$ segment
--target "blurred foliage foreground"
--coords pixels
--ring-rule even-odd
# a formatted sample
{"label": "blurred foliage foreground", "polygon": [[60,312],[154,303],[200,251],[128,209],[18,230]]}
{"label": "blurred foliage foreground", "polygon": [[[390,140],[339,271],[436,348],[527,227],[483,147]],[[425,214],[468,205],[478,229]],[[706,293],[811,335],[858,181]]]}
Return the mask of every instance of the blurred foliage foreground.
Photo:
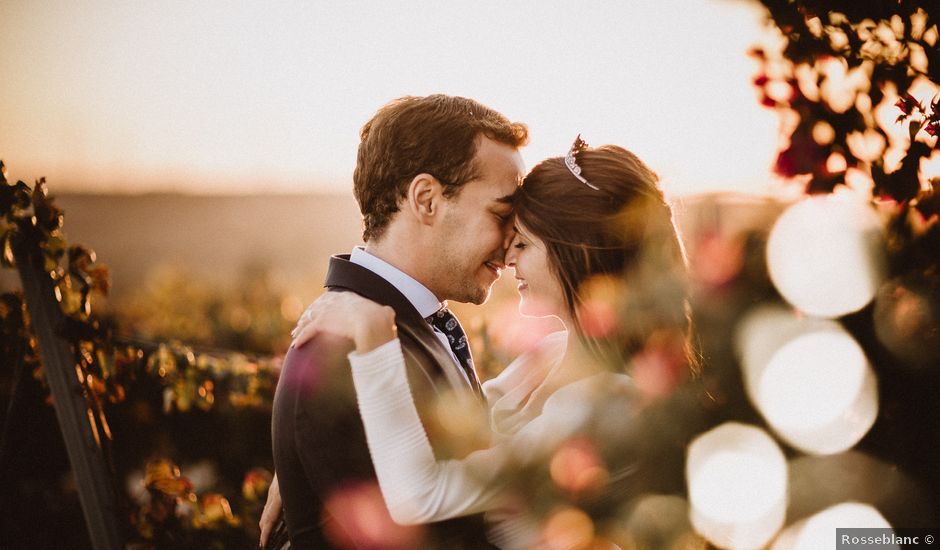
{"label": "blurred foliage foreground", "polygon": [[[538,460],[524,460],[507,486],[517,486],[540,521],[545,542],[569,547],[642,547],[815,548],[819,535],[836,526],[937,526],[940,516],[940,199],[937,195],[940,61],[936,10],[911,2],[829,2],[764,0],[775,39],[751,52],[761,67],[754,81],[761,103],[781,114],[781,145],[776,169],[801,196],[785,209],[762,201],[705,200],[681,221],[688,250],[701,369],[692,376],[676,371],[668,335],[644,348],[628,365],[644,401],[627,415],[619,399],[599,399],[589,414],[593,431],[574,437]],[[1,250],[4,266],[15,267],[14,246],[27,242],[38,249],[67,321],[55,331],[70,342],[90,416],[115,478],[122,483],[121,518],[131,548],[254,548],[257,519],[270,476],[270,405],[285,339],[299,306],[266,288],[261,276],[250,276],[239,295],[224,297],[170,274],[155,280],[116,322],[93,313],[92,302],[108,289],[108,275],[91,250],[66,243],[61,232],[64,217],[46,193],[44,184],[9,183],[4,175],[0,184]],[[0,536],[4,546],[56,547],[84,536],[75,487],[50,408],[34,333],[20,293],[0,295],[0,389],[7,397],[2,434]],[[353,537],[371,547],[414,547],[426,543],[422,529],[392,526],[374,486],[340,489],[327,505],[362,532],[329,534],[340,548]],[[481,368],[492,373],[537,340],[499,308],[485,323],[469,323]],[[642,319],[636,303],[626,304],[621,281],[602,281],[589,288],[584,325],[601,338]],[[442,406],[434,435],[449,435],[458,455],[474,444],[475,425],[452,406]],[[214,350],[200,346],[229,346],[261,355]],[[638,478],[632,463],[646,464]]]}
{"label": "blurred foliage foreground", "polygon": [[[228,303],[205,285],[172,276],[157,277],[121,311],[123,327],[133,338],[118,332],[114,317],[93,313],[92,303],[106,294],[110,283],[107,268],[96,263],[94,251],[77,245],[69,246],[61,233],[65,217],[48,195],[42,179],[32,188],[22,182],[7,182],[5,171],[0,182],[0,215],[4,219],[0,244],[4,267],[16,267],[14,248],[21,245],[38,249],[43,272],[50,278],[66,321],[54,331],[72,344],[76,370],[88,407],[88,416],[117,486],[125,486],[118,502],[128,547],[192,548],[256,546],[258,516],[271,478],[270,407],[280,362],[273,348],[283,345],[291,327],[282,314],[283,301],[254,272],[239,294],[230,294]],[[2,547],[54,548],[64,541],[81,548],[89,545],[73,478],[53,411],[36,337],[21,292],[9,292],[0,296],[0,390],[3,396],[3,430],[0,442],[2,480],[0,524]],[[208,343],[230,346],[238,352],[207,348]]]}

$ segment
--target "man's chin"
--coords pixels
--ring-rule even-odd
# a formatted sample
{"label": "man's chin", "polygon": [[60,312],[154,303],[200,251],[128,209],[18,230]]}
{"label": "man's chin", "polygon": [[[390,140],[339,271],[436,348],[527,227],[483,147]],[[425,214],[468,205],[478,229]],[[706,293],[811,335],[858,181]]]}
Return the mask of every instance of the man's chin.
{"label": "man's chin", "polygon": [[487,287],[477,296],[469,302],[475,305],[481,305],[485,303],[489,299],[491,292],[491,287]]}
{"label": "man's chin", "polygon": [[482,305],[489,299],[491,292],[492,284],[483,286],[472,289],[466,289],[457,296],[448,299],[449,300],[477,305]]}

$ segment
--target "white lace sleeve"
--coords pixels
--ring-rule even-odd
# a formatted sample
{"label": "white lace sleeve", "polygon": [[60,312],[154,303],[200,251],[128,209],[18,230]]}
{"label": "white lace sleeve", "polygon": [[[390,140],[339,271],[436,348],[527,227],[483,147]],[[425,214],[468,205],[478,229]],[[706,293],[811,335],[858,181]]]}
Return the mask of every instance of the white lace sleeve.
{"label": "white lace sleeve", "polygon": [[492,508],[497,504],[500,490],[493,481],[508,460],[509,448],[498,446],[472,453],[462,460],[437,461],[417,412],[408,383],[400,342],[396,339],[365,354],[349,354],[355,388],[368,444],[383,497],[394,521],[400,524],[420,524],[476,513]]}

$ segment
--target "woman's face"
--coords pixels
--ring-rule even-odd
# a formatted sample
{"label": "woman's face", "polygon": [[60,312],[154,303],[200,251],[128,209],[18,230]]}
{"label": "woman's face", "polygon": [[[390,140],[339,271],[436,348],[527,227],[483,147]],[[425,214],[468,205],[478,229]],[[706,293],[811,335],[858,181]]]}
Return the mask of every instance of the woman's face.
{"label": "woman's face", "polygon": [[519,310],[522,315],[535,317],[554,316],[565,318],[565,302],[562,287],[550,267],[546,248],[544,242],[530,234],[517,220],[516,225],[516,232],[505,258],[506,265],[514,269],[520,295],[520,303]]}

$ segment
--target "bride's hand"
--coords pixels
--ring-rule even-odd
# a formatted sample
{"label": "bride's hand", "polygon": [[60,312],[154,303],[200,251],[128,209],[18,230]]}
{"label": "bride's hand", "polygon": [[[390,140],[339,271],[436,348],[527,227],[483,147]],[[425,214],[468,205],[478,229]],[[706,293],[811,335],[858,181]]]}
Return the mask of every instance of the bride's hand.
{"label": "bride's hand", "polygon": [[353,340],[359,353],[368,352],[396,337],[395,312],[391,307],[382,305],[351,292],[327,292],[311,304],[302,315],[292,333],[294,346],[299,347],[321,333],[329,333]]}

